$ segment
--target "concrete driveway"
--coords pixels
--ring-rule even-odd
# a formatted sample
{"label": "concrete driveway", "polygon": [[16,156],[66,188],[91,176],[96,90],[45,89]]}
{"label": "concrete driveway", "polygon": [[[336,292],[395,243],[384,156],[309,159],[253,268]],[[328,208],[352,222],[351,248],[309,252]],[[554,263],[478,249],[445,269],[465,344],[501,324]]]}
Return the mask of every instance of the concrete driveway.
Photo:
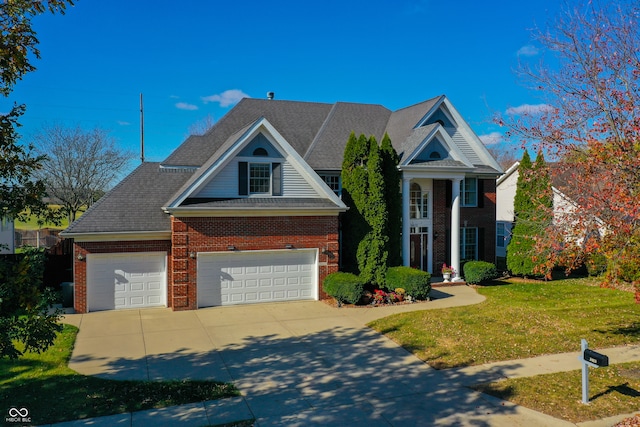
{"label": "concrete driveway", "polygon": [[[80,315],[67,315],[65,321],[81,328],[69,367],[81,373],[114,379],[139,380],[180,379],[212,379],[235,383],[244,397],[235,399],[232,418],[256,418],[258,426],[284,425],[288,426],[339,425],[368,426],[532,426],[573,425],[466,389],[464,375],[451,376],[433,369],[393,342],[365,326],[366,322],[398,312],[474,304],[484,300],[470,287],[458,286],[434,290],[436,301],[401,306],[369,308],[333,308],[322,302],[313,301],[211,308],[185,312],[157,309],[99,312]],[[229,410],[223,400],[213,411],[219,411],[221,423]]]}

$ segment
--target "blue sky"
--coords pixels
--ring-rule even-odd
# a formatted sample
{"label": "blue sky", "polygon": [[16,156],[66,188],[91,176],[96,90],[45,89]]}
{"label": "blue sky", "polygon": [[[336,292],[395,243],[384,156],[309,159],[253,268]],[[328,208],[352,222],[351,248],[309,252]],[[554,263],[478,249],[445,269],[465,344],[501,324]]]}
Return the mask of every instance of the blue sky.
{"label": "blue sky", "polygon": [[518,82],[513,70],[519,61],[538,61],[543,53],[532,41],[530,30],[536,25],[543,26],[558,13],[558,1],[538,0],[529,2],[460,0],[438,1],[427,0],[227,1],[183,0],[81,0],[64,15],[40,16],[33,22],[40,41],[41,59],[33,63],[38,69],[19,82],[10,98],[0,100],[0,111],[7,111],[13,101],[28,105],[20,131],[25,142],[45,124],[107,129],[122,147],[139,153],[140,137],[139,95],[143,92],[145,119],[145,153],[147,161],[163,161],[185,138],[194,124],[210,117],[217,121],[233,106],[239,96],[264,97],[271,90],[277,99],[334,103],[338,101],[380,104],[395,110],[445,93],[474,129],[485,140],[497,141],[505,130],[491,124],[492,113],[541,102]]}

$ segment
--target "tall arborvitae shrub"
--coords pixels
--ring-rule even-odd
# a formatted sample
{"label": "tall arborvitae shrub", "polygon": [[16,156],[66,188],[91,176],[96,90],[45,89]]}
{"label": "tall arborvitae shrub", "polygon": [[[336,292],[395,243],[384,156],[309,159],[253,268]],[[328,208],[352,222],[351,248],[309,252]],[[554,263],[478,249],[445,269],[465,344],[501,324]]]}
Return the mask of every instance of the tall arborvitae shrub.
{"label": "tall arborvitae shrub", "polygon": [[540,152],[534,166],[526,150],[518,168],[519,173],[514,204],[515,225],[512,230],[512,237],[507,249],[507,266],[512,274],[525,276],[544,275],[548,274],[547,253],[535,244],[545,234],[552,221],[552,210],[553,198],[550,179],[547,166]]}
{"label": "tall arborvitae shrub", "polygon": [[367,180],[364,184],[365,190],[365,197],[362,201],[362,211],[365,219],[370,229],[358,246],[357,254],[358,264],[361,276],[364,280],[380,285],[384,285],[387,266],[388,252],[387,219],[387,208],[385,200],[385,182],[383,177],[382,160],[379,147],[375,137],[371,136],[369,140],[369,152],[366,165]]}
{"label": "tall arborvitae shrub", "polygon": [[364,217],[364,202],[366,198],[365,187],[368,181],[365,167],[368,155],[369,145],[367,139],[362,135],[358,139],[352,131],[349,137],[344,154],[342,168],[342,200],[349,208],[342,217],[342,269],[347,272],[359,274],[357,254],[360,243],[371,229]]}
{"label": "tall arborvitae shrub", "polygon": [[392,267],[402,265],[402,198],[400,189],[401,173],[398,168],[399,161],[399,157],[392,145],[389,136],[385,133],[381,143],[382,166],[385,183],[385,199],[388,215],[386,231],[388,238],[388,266]]}

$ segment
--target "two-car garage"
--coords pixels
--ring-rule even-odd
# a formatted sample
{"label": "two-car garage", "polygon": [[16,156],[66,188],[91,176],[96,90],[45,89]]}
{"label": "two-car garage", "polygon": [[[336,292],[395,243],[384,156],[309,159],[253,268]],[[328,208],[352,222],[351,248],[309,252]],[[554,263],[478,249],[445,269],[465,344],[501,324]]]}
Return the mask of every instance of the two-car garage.
{"label": "two-car garage", "polygon": [[[290,250],[241,251],[229,252],[209,252],[197,254],[197,307],[203,307],[281,301],[310,300],[318,298],[317,249],[295,249]],[[146,252],[138,253],[87,254],[87,311],[93,311],[167,306],[167,252]]]}

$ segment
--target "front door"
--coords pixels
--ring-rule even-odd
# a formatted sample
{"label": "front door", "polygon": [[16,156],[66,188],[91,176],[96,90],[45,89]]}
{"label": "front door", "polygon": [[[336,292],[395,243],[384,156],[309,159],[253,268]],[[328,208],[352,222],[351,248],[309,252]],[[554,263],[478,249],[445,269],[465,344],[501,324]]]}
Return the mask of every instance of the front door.
{"label": "front door", "polygon": [[424,271],[428,271],[428,241],[429,243],[428,227],[411,227],[410,242],[410,266]]}

